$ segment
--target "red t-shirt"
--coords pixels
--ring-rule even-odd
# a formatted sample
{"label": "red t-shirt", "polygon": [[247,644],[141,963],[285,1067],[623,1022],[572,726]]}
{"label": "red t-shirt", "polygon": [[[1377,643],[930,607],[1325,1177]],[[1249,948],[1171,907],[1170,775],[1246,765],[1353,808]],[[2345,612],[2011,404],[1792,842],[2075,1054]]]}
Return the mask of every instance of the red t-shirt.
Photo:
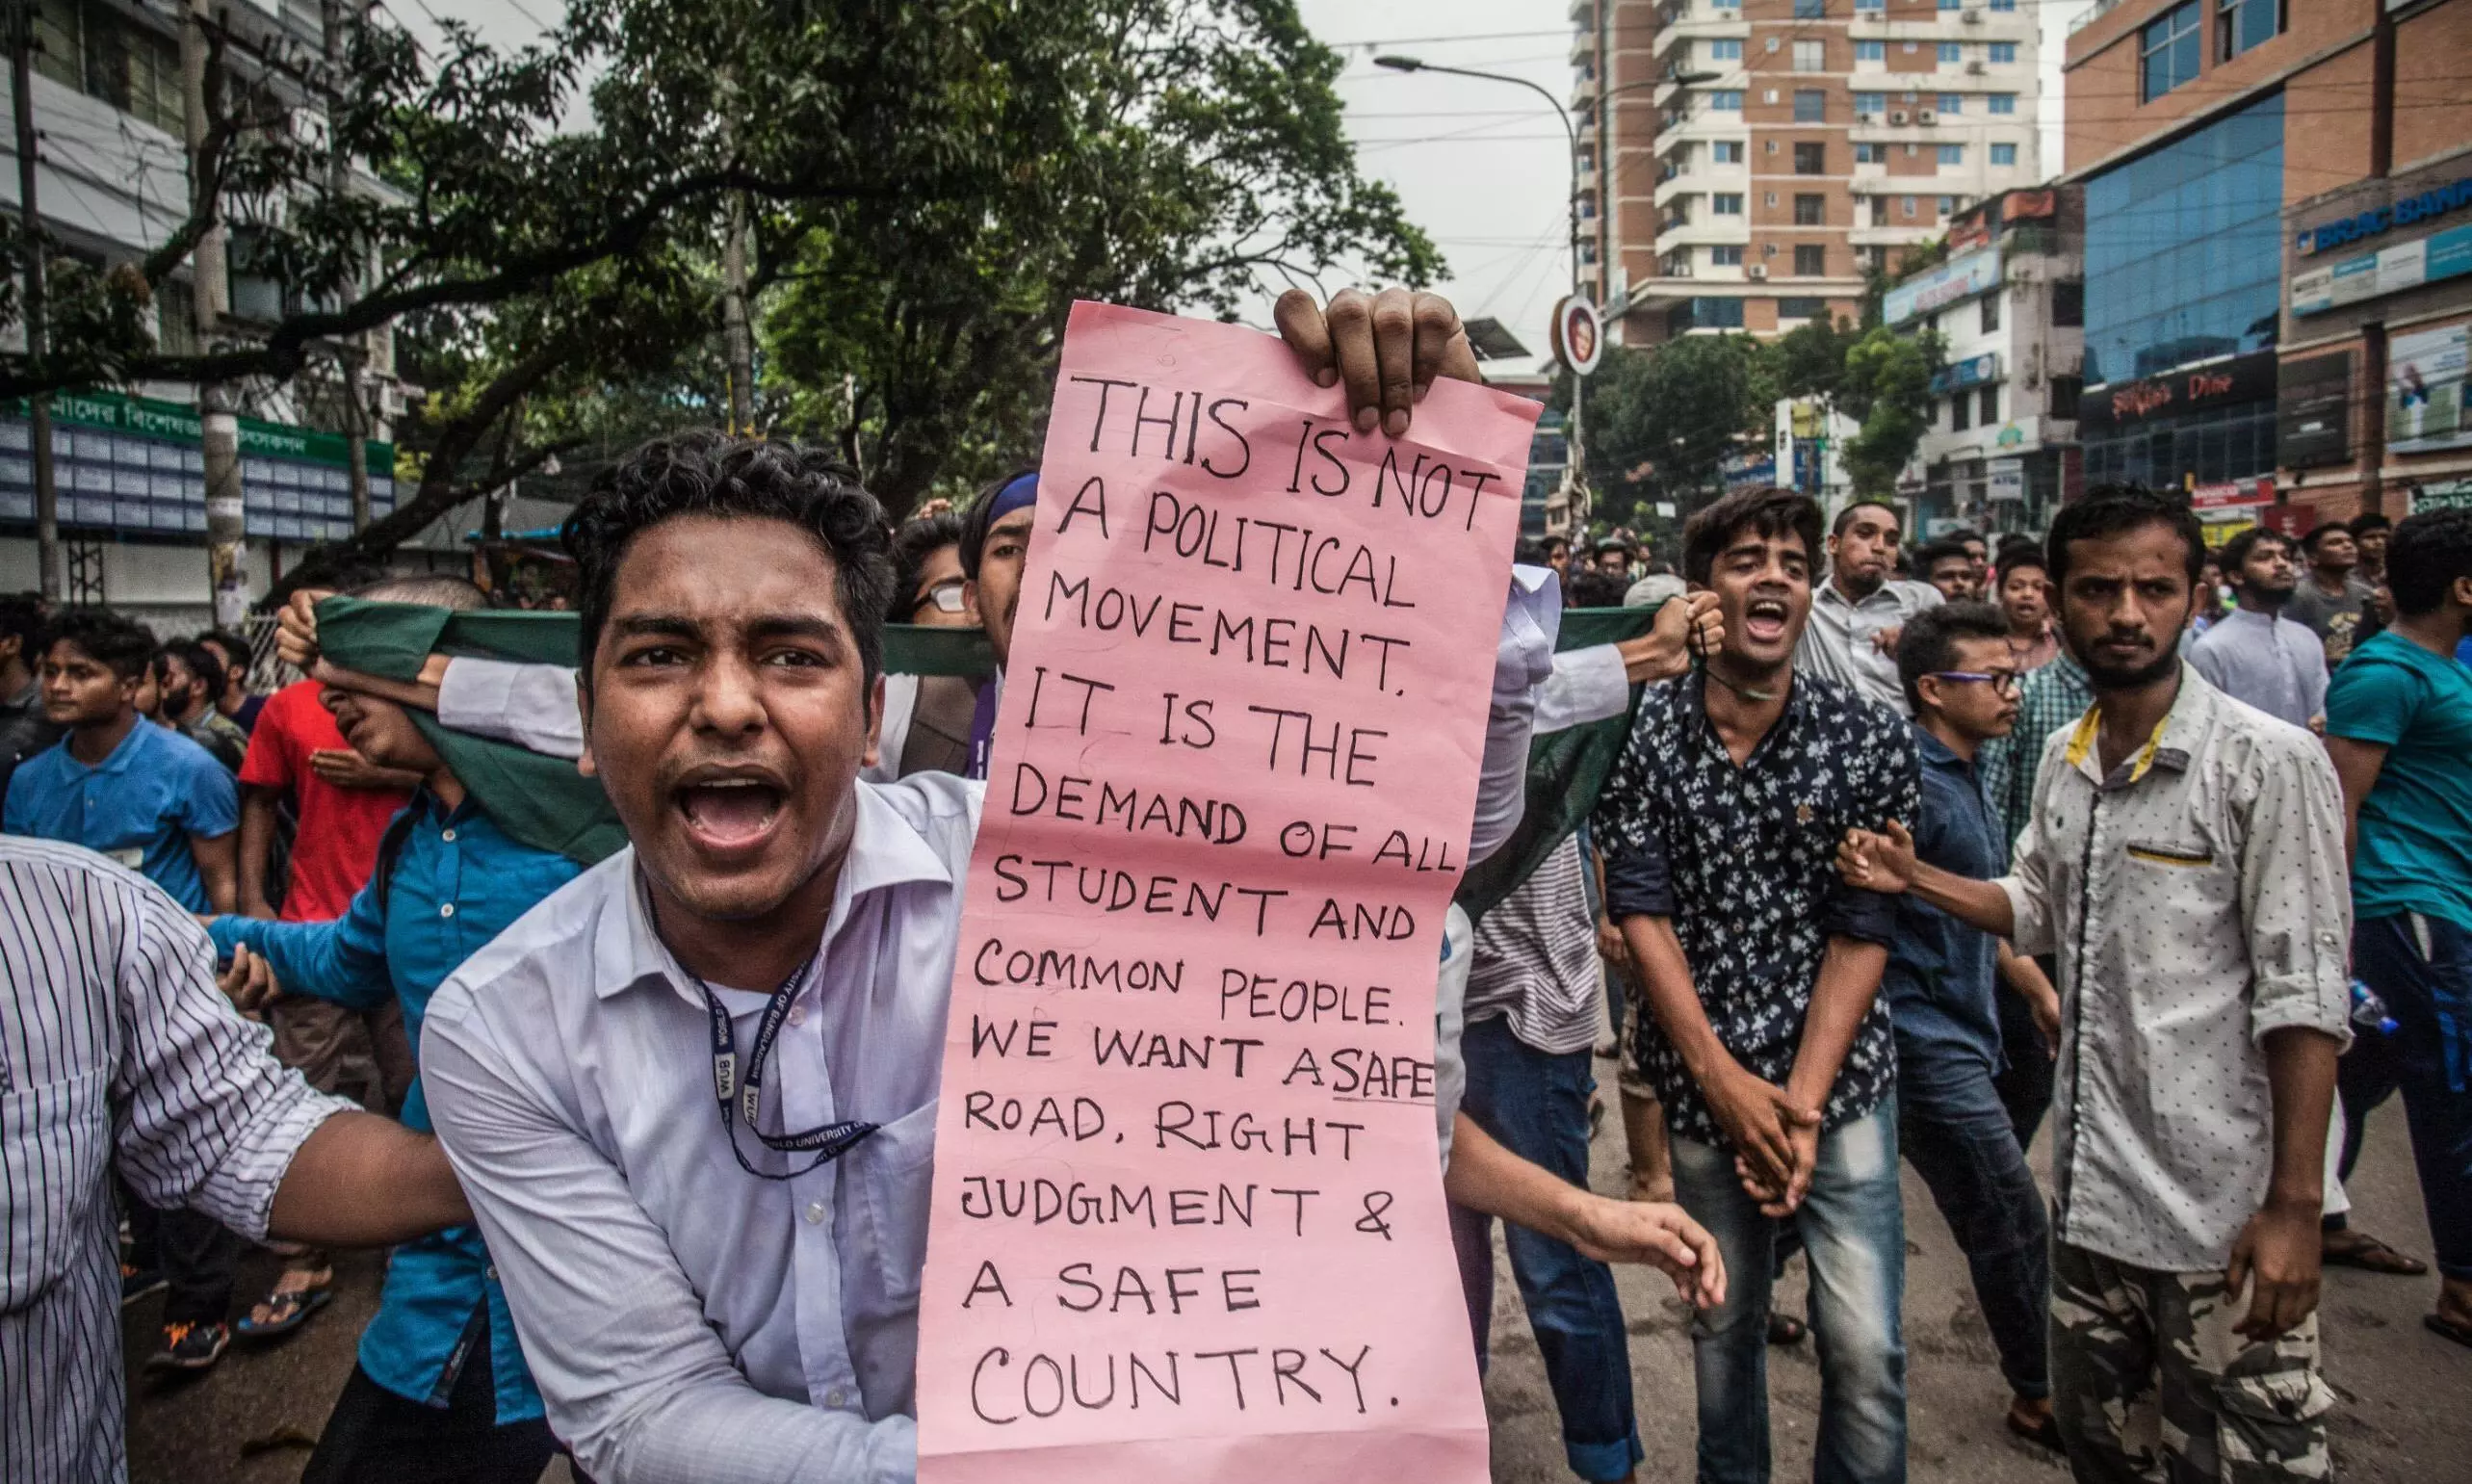
{"label": "red t-shirt", "polygon": [[410,801],[406,792],[341,789],[323,780],[310,765],[313,751],[349,747],[331,716],[320,702],[321,685],[305,680],[284,689],[266,700],[238,776],[241,783],[288,791],[295,798],[299,823],[280,917],[286,922],[327,921],[346,915],[352,898],[373,874],[379,839],[391,819]]}

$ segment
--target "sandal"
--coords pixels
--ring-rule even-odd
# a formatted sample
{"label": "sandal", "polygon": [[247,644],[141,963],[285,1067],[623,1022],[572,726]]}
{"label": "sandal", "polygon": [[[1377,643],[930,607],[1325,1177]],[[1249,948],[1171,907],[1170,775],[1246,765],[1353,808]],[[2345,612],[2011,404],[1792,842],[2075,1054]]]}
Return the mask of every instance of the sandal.
{"label": "sandal", "polygon": [[2455,1321],[2435,1313],[2424,1315],[2424,1326],[2433,1333],[2467,1347],[2472,1347],[2472,1326]]}
{"label": "sandal", "polygon": [[2375,1273],[2399,1276],[2420,1276],[2430,1271],[2427,1263],[2401,1252],[2380,1239],[2364,1233],[2347,1231],[2343,1234],[2354,1238],[2351,1244],[2341,1247],[2327,1245],[2322,1248],[2322,1265],[2350,1267]]}
{"label": "sandal", "polygon": [[266,1299],[233,1326],[237,1338],[253,1342],[271,1341],[291,1334],[332,1299],[330,1269],[317,1269],[318,1276],[297,1288],[285,1286],[300,1270],[288,1270]]}

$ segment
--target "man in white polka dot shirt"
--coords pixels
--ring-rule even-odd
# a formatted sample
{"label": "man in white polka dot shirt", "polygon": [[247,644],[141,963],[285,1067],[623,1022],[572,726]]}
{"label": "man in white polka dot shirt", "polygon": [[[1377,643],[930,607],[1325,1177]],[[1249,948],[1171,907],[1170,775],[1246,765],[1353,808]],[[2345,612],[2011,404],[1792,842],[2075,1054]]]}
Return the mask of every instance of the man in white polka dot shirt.
{"label": "man in white polka dot shirt", "polygon": [[2026,952],[2056,951],[2062,973],[2052,1339],[2055,1414],[2078,1480],[2329,1478],[2325,1421],[2334,1397],[2318,1374],[2317,1292],[2324,1153],[2337,1054],[2349,1039],[2349,898],[2340,794],[2326,753],[2307,733],[2224,696],[2176,657],[2204,547],[2187,506],[2139,489],[2094,490],[2054,520],[2048,555],[2068,645],[2093,681],[2095,706],[2045,742],[2029,823],[2008,878],[1980,883],[1916,863],[1903,826],[1848,835],[1839,865],[1853,886],[1915,894]]}

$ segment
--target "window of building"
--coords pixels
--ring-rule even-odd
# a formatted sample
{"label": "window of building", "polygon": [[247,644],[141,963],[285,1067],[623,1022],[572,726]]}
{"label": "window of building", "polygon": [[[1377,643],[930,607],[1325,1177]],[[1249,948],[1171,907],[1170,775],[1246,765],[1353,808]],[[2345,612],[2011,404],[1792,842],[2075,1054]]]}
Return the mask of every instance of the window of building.
{"label": "window of building", "polygon": [[1796,174],[1818,175],[1827,173],[1825,143],[1820,142],[1796,142],[1793,146],[1793,168]]}
{"label": "window of building", "polygon": [[1941,41],[1937,44],[1937,62],[1942,65],[1957,65],[1962,64],[1963,58],[1962,43],[1951,41]]}
{"label": "window of building", "polygon": [[1887,105],[1886,93],[1877,91],[1859,91],[1853,94],[1854,108],[1857,114],[1878,117],[1886,114]]}
{"label": "window of building", "polygon": [[1952,143],[1941,143],[1936,146],[1938,163],[1941,168],[1963,167],[1965,145]]}
{"label": "window of building", "polygon": [[1988,112],[1994,116],[2014,116],[2017,111],[2017,95],[2013,93],[1991,93],[1987,96]]}
{"label": "window of building", "polygon": [[1711,111],[1740,113],[1744,105],[1744,92],[1740,90],[1714,90],[1708,95]]}
{"label": "window of building", "polygon": [[1743,261],[1744,249],[1740,245],[1720,245],[1709,247],[1709,260],[1712,266],[1727,267],[1740,267]]}
{"label": "window of building", "polygon": [[1854,161],[1857,165],[1871,164],[1885,164],[1885,145],[1869,143],[1858,143],[1853,145],[1854,153]]}
{"label": "window of building", "polygon": [[1827,250],[1825,245],[1813,244],[1801,244],[1794,247],[1794,272],[1797,276],[1818,277],[1827,274]]}
{"label": "window of building", "polygon": [[1824,318],[1828,312],[1825,299],[1817,297],[1787,297],[1777,299],[1780,320],[1798,319],[1803,320]]}
{"label": "window of building", "polygon": [[1825,0],[1794,0],[1793,14],[1795,19],[1825,19],[1826,12]]}
{"label": "window of building", "polygon": [[1667,327],[1670,335],[1679,335],[1695,328],[1739,329],[1744,327],[1743,299],[1709,296],[1698,297],[1677,303],[1667,313]]}
{"label": "window of building", "polygon": [[1960,198],[1954,195],[1940,195],[1938,200],[1939,216],[1944,220],[1953,216],[1960,207]]}
{"label": "window of building", "polygon": [[1711,209],[1714,214],[1739,216],[1743,214],[1744,206],[1743,195],[1736,193],[1717,193],[1711,196]]}
{"label": "window of building", "polygon": [[1867,63],[1885,64],[1886,56],[1885,42],[1877,40],[1857,40],[1854,44],[1854,58],[1858,65]]}
{"label": "window of building", "polygon": [[1793,222],[1798,225],[1825,225],[1825,196],[1818,194],[1797,194],[1793,199]]}
{"label": "window of building", "polygon": [[1938,9],[1942,12],[1956,12],[1962,10],[1962,0],[1939,0]]}
{"label": "window of building", "polygon": [[1744,146],[1741,141],[1718,141],[1711,143],[1711,161],[1716,164],[1742,164],[1744,159]]}
{"label": "window of building", "polygon": [[1710,60],[1720,62],[1741,62],[1743,55],[1741,39],[1715,39],[1709,42]]}
{"label": "window of building", "polygon": [[2141,65],[2141,102],[2147,102],[2196,79],[2201,65],[2199,35],[2200,0],[2185,0],[2141,29],[2139,42]]}
{"label": "window of building", "polygon": [[155,287],[154,296],[157,314],[157,345],[160,352],[167,355],[191,355],[198,352],[194,289],[187,279],[166,278]]}
{"label": "window of building", "polygon": [[1995,143],[1990,145],[1990,164],[1994,167],[2015,167],[2017,163],[2017,147],[2015,143]]}
{"label": "window of building", "polygon": [[2000,421],[2000,408],[1999,384],[1988,383],[1979,388],[1978,422],[1985,428],[1992,427]]}
{"label": "window of building", "polygon": [[1999,330],[2001,321],[2001,294],[1997,291],[1985,295],[1979,301],[1979,331],[1988,333]]}
{"label": "window of building", "polygon": [[1947,117],[1958,117],[1963,115],[1964,98],[1962,94],[1951,92],[1940,92],[1937,98],[1936,109],[1939,114]]}
{"label": "window of building", "polygon": [[2281,30],[2281,0],[2218,0],[2217,18],[2219,40],[2218,59],[2227,61],[2271,39]]}
{"label": "window of building", "polygon": [[2017,61],[2017,43],[2013,42],[1996,41],[1988,44],[1989,61],[1994,65],[2015,65]]}
{"label": "window of building", "polygon": [[1911,195],[1902,196],[1901,205],[1901,216],[1911,219],[1917,215],[1917,197]]}
{"label": "window of building", "polygon": [[1949,403],[1950,418],[1949,428],[1952,432],[1966,430],[1971,425],[1970,421],[1971,400],[1961,392],[1951,396]]}
{"label": "window of building", "polygon": [[1777,206],[1779,202],[1778,194],[1773,191],[1765,192],[1764,202],[1765,207],[1773,208]]}
{"label": "window of building", "polygon": [[2060,280],[2053,283],[2052,299],[2052,322],[2055,326],[2083,326],[2085,312],[2085,283],[2080,280]]}
{"label": "window of building", "polygon": [[1875,196],[1870,198],[1870,224],[1877,226],[1885,226],[1889,224],[1889,203],[1886,196]]}
{"label": "window of building", "polygon": [[41,45],[33,62],[39,70],[64,86],[77,90],[172,135],[181,137],[185,126],[178,47],[170,39],[117,12],[78,0],[41,0],[36,8],[36,37]]}
{"label": "window of building", "polygon": [[1886,0],[1855,0],[1854,10],[1859,14],[1865,13],[1880,13],[1885,11]]}
{"label": "window of building", "polygon": [[1819,72],[1827,70],[1825,42],[1818,39],[1798,39],[1793,42],[1791,65],[1795,72]]}
{"label": "window of building", "polygon": [[2056,418],[2074,419],[2077,415],[2082,395],[2083,379],[2072,376],[2053,376],[2048,382],[2047,404],[2049,414]]}
{"label": "window of building", "polygon": [[1991,0],[1990,9],[1994,12],[2014,12],[2017,9],[2017,0]]}
{"label": "window of building", "polygon": [[1826,93],[1824,90],[1796,90],[1793,96],[1793,120],[1798,123],[1813,123],[1826,121]]}

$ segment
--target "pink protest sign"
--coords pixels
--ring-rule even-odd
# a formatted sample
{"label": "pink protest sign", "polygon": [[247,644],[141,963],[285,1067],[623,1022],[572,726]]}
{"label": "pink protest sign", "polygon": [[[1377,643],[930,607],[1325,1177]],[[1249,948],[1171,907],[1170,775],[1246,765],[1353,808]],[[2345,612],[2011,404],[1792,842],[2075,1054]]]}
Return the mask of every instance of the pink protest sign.
{"label": "pink protest sign", "polygon": [[971,865],[946,1050],[919,1354],[920,1478],[927,1484],[1195,1480],[1478,1483],[1489,1476],[1486,1427],[1441,1191],[1434,1090],[1434,993],[1448,899],[1463,872],[1534,404],[1470,385],[1437,382],[1402,440],[1352,431],[1340,391],[1315,388],[1278,340],[1242,328],[1085,303],[1075,307],[1064,348],[981,827]]}

